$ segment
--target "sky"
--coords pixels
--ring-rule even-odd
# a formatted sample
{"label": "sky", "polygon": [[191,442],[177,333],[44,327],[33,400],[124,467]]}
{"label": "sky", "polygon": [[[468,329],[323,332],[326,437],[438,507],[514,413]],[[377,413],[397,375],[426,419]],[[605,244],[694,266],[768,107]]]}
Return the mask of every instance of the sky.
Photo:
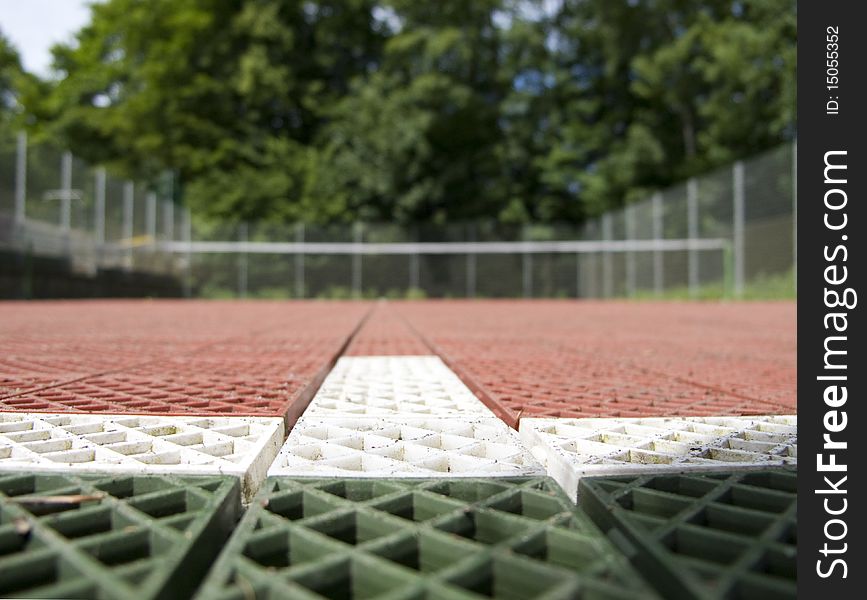
{"label": "sky", "polygon": [[51,55],[49,50],[55,43],[71,41],[75,32],[88,22],[90,13],[89,6],[93,0],[0,0],[0,31],[19,51],[25,69],[41,76],[50,76]]}

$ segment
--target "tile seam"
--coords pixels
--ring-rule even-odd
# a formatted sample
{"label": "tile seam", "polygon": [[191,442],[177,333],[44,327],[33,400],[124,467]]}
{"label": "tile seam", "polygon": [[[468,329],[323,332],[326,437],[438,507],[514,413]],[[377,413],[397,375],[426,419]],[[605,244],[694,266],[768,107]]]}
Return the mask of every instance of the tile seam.
{"label": "tile seam", "polygon": [[304,388],[296,394],[295,399],[289,406],[288,410],[282,416],[284,420],[284,431],[287,437],[298,420],[303,414],[340,358],[344,355],[354,339],[361,331],[370,318],[377,309],[377,305],[373,304],[365,313],[326,365],[324,365]]}
{"label": "tile seam", "polygon": [[521,415],[513,416],[511,411],[502,404],[481,384],[466,370],[459,366],[456,360],[452,359],[447,353],[415,327],[412,322],[399,311],[395,309],[395,313],[432,353],[440,358],[457,376],[491,411],[511,428],[517,431]]}

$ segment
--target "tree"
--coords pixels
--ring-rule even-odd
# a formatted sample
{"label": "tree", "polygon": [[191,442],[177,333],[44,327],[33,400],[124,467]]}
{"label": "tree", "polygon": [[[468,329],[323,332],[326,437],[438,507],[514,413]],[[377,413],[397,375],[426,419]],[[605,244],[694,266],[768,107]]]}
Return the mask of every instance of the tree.
{"label": "tree", "polygon": [[23,110],[21,104],[22,96],[39,85],[38,80],[23,70],[18,52],[0,30],[0,128],[9,129],[21,125],[22,114]]}
{"label": "tree", "polygon": [[682,0],[636,1],[625,3],[565,0],[555,19],[560,41],[557,62],[563,105],[573,118],[565,118],[560,138],[546,158],[552,179],[574,185],[590,215],[641,197],[655,189],[791,139],[794,135],[795,3],[791,0],[704,0],[700,3]]}
{"label": "tree", "polygon": [[193,212],[222,218],[320,222],[390,219],[401,223],[446,222],[493,217],[502,223],[577,222],[729,161],[769,148],[794,137],[795,0],[563,0],[557,5],[541,0],[442,0],[432,3],[398,0],[109,0],[93,7],[93,20],[77,34],[77,44],[55,48],[55,65],[65,77],[58,82],[27,84],[19,94],[34,131],[63,139],[83,157],[131,176],[152,178],[167,168],[177,173]]}
{"label": "tree", "polygon": [[460,220],[494,214],[501,208],[505,194],[497,155],[502,136],[498,121],[500,104],[506,84],[499,61],[500,31],[492,22],[497,1],[467,3],[462,0],[448,0],[432,5],[410,2],[392,2],[393,19],[401,24],[385,44],[381,67],[375,74],[356,79],[351,93],[342,99],[330,114],[331,122],[321,139],[329,160],[322,165],[330,171],[331,194],[345,195],[350,213],[369,219],[397,219],[403,222]]}

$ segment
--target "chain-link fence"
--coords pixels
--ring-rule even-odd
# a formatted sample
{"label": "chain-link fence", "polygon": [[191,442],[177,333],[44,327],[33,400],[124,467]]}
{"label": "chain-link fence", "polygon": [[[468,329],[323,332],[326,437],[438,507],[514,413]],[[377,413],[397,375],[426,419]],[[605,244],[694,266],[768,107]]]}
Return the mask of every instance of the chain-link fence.
{"label": "chain-link fence", "polygon": [[[152,225],[161,213],[174,213],[174,204],[169,198],[157,196],[152,185],[126,180],[109,175],[103,168],[93,167],[52,143],[28,140],[26,134],[2,131],[0,135],[0,298],[112,295],[176,295],[181,288],[179,284],[184,259],[158,249],[157,242],[176,239],[161,237]],[[43,285],[35,285],[34,280],[41,280]]]}
{"label": "chain-link fence", "polygon": [[197,217],[172,201],[166,183],[142,183],[116,178],[47,143],[28,143],[25,134],[0,134],[0,248],[9,261],[14,253],[61,258],[75,271],[90,274],[113,268],[138,277],[160,275],[175,278],[186,295],[210,297],[674,297],[693,298],[794,296],[795,145],[787,145],[683,183],[581,225],[511,225],[489,222],[404,227],[391,224],[360,224],[327,226],[213,222]]}

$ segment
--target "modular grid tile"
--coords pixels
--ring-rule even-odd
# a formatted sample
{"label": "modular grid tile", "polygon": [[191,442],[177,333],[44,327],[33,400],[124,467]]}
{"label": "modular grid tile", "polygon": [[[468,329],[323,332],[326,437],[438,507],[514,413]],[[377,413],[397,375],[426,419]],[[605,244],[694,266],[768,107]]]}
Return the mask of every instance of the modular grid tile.
{"label": "modular grid tile", "polygon": [[55,386],[76,379],[86,376],[86,374],[69,374],[59,377],[34,373],[18,374],[11,374],[7,373],[0,375],[0,398],[4,398],[10,396],[16,396],[45,388]]}
{"label": "modular grid tile", "polygon": [[[627,555],[663,597],[730,598],[791,597],[794,589],[794,473],[755,469],[796,461],[796,419],[787,414],[795,409],[793,304],[471,302],[355,303],[62,302],[0,306],[0,411],[0,446],[0,596],[190,597],[239,512],[268,471],[269,479],[199,594],[199,599],[268,597],[509,598],[615,598],[656,597],[623,557]],[[581,508],[546,478],[520,479],[545,473],[534,454]],[[192,473],[221,473],[241,480],[211,478],[190,484]],[[607,531],[618,552],[583,515],[582,508]],[[320,388],[281,449],[284,426],[293,424]],[[187,545],[174,543],[171,532],[181,532]]]}
{"label": "modular grid tile", "polygon": [[283,344],[283,352],[271,351],[264,355],[238,348],[233,357],[230,351],[202,352],[191,358],[174,357],[112,374],[95,376],[0,399],[0,409],[39,412],[92,412],[146,414],[201,414],[267,416],[282,416],[290,424],[300,414],[339,351],[344,338],[332,338],[323,343]]}
{"label": "modular grid tile", "polygon": [[517,476],[544,474],[543,469],[522,445],[516,432],[495,417],[471,416],[449,418],[401,417],[304,417],[294,426],[268,474],[272,476],[397,477],[420,477],[429,476],[450,477]]}
{"label": "modular grid tile", "polygon": [[198,337],[186,340],[162,336],[144,336],[136,337],[99,335],[95,332],[91,335],[84,333],[51,339],[43,339],[36,336],[28,340],[9,340],[0,338],[0,389],[1,397],[10,396],[70,382],[95,375],[126,371],[161,359],[166,356],[182,356],[201,352],[203,348],[222,339],[211,335],[206,338]]}
{"label": "modular grid tile", "polygon": [[666,376],[651,374],[612,364],[602,359],[577,355],[572,352],[546,349],[543,344],[529,348],[530,342],[491,342],[460,342],[462,349],[459,355],[442,354],[448,364],[497,414],[515,428],[523,417],[591,418],[596,417],[634,418],[641,417],[771,414],[785,411],[782,406],[747,399],[734,395],[674,380]]}
{"label": "modular grid tile", "polygon": [[751,469],[797,463],[797,418],[792,416],[752,417],[654,418],[634,419],[522,419],[520,425],[521,440],[569,495],[575,500],[579,481],[582,477],[647,473]]}
{"label": "modular grid tile", "polygon": [[0,317],[0,410],[35,412],[83,412],[173,414],[227,414],[283,416],[288,424],[294,422],[333,363],[370,309],[370,303],[300,302],[211,303],[207,302],[59,302],[41,303],[39,308],[19,303],[3,304]]}
{"label": "modular grid tile", "polygon": [[545,417],[623,417],[790,414],[795,402],[795,350],[794,303],[770,303],[718,304],[545,301],[448,301],[423,303],[401,302],[395,308],[426,342],[484,402],[513,426],[524,416]]}
{"label": "modular grid tile", "polygon": [[0,403],[2,409],[35,412],[68,412],[148,414],[170,414],[175,415],[192,414],[282,416],[286,408],[303,388],[303,381],[265,382],[251,382],[219,377],[198,376],[194,378],[153,378],[116,375],[112,376],[100,376],[4,399]]}
{"label": "modular grid tile", "polygon": [[231,475],[240,479],[242,493],[247,500],[256,492],[283,441],[283,419],[277,418],[208,417],[203,418],[187,417],[108,415],[0,413],[0,471],[93,473],[209,475]]}
{"label": "modular grid tile", "polygon": [[539,598],[654,599],[658,596],[586,517],[576,512],[554,483],[548,478],[512,479],[429,480],[297,479],[270,477],[234,533],[199,592],[197,600],[272,598],[405,598],[468,599],[484,597],[519,599]]}
{"label": "modular grid tile", "polygon": [[232,477],[182,478],[162,476],[80,476],[69,474],[0,473],[0,597],[138,599],[190,598],[228,536],[240,513],[239,484]]}
{"label": "modular grid tile", "polygon": [[636,548],[631,561],[666,598],[765,600],[769,598],[796,598],[796,541],[797,477],[795,469],[777,469],[751,472],[583,478],[579,486],[579,501],[584,511],[604,530],[625,540]]}
{"label": "modular grid tile", "polygon": [[143,352],[141,347],[133,348],[114,342],[96,342],[38,343],[16,344],[6,340],[0,342],[0,398],[17,395],[82,379],[94,373],[117,370],[156,357]]}
{"label": "modular grid tile", "polygon": [[422,415],[441,417],[462,415],[477,416],[494,416],[437,356],[362,356],[340,358],[305,411],[305,417],[366,415],[371,416],[401,416]]}

